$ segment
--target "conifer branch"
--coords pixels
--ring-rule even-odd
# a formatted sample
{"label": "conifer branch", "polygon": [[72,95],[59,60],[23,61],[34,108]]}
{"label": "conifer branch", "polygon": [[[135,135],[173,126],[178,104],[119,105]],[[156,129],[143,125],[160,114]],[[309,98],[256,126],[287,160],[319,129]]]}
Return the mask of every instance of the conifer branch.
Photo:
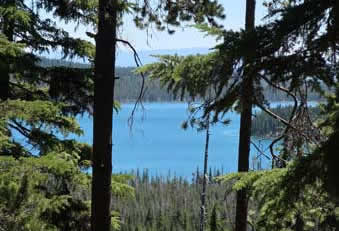
{"label": "conifer branch", "polygon": [[25,91],[31,94],[35,93],[34,92],[22,86],[22,85],[11,82],[9,82],[9,84],[15,87],[20,88],[20,89]]}

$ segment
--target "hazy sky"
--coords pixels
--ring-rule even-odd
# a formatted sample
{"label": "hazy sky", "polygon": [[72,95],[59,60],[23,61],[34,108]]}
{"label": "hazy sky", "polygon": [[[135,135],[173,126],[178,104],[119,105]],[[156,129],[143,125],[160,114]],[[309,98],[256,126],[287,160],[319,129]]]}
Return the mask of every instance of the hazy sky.
{"label": "hazy sky", "polygon": [[[214,37],[207,37],[196,29],[188,27],[182,28],[177,28],[175,35],[170,35],[166,32],[161,32],[154,30],[149,32],[148,36],[145,30],[141,31],[134,26],[131,16],[126,15],[124,18],[124,24],[119,33],[119,37],[129,41],[135,46],[137,50],[146,50],[169,49],[191,48],[196,47],[204,47],[211,48],[216,44]],[[224,6],[225,10],[226,19],[222,21],[222,23],[226,29],[230,29],[237,30],[244,27],[245,19],[245,4],[246,0],[218,0]],[[89,39],[85,34],[86,31],[92,31],[88,28],[80,27],[75,33],[73,29],[75,25],[66,25],[62,24],[61,26],[67,29],[73,36]],[[262,4],[264,0],[257,0],[256,13],[256,23],[259,24],[266,13]],[[123,49],[123,46],[119,47]]]}

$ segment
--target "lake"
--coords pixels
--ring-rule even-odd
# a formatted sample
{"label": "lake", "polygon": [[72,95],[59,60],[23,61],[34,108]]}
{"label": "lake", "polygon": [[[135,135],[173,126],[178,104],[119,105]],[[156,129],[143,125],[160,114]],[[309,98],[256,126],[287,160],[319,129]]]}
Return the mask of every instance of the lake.
{"label": "lake", "polygon": [[[204,153],[205,131],[199,132],[195,129],[189,128],[184,131],[181,127],[182,122],[188,117],[187,104],[183,103],[146,103],[143,110],[138,110],[135,116],[133,128],[128,127],[128,119],[134,104],[123,104],[121,109],[118,114],[114,112],[113,125],[113,172],[127,172],[138,169],[148,169],[151,175],[159,175],[166,176],[170,171],[171,175],[181,176],[189,180],[192,178],[192,173],[196,172],[198,166],[202,171]],[[212,169],[218,169],[223,173],[237,171],[237,165],[240,114],[234,112],[230,112],[226,114],[225,119],[231,119],[230,124],[226,126],[221,124],[213,125],[210,132],[209,165]],[[92,144],[92,119],[86,116],[77,118],[86,135],[77,138],[77,140]],[[264,148],[270,144],[269,140],[264,140],[260,141],[253,139],[253,141]],[[266,168],[270,166],[270,161],[263,157],[262,160],[262,166]],[[251,159],[259,154],[252,146]],[[251,168],[258,165],[251,160]]]}

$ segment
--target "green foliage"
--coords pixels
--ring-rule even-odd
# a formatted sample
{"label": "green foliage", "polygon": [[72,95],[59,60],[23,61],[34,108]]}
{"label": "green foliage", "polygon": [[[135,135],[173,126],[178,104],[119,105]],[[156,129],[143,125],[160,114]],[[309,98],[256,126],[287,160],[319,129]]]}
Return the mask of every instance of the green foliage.
{"label": "green foliage", "polygon": [[[54,153],[38,158],[23,158],[16,160],[11,157],[1,157],[0,166],[0,218],[1,216],[0,228],[4,230],[62,230],[73,227],[75,230],[86,230],[84,229],[76,228],[77,225],[82,226],[87,224],[80,224],[89,218],[89,214],[88,206],[85,201],[89,199],[88,195],[80,200],[79,194],[89,190],[89,185],[90,177],[79,171],[78,167],[63,156]],[[62,219],[68,217],[68,221]]]}
{"label": "green foliage", "polygon": [[63,115],[62,112],[62,107],[65,105],[59,104],[54,104],[51,102],[38,100],[34,101],[14,100],[9,100],[4,103],[0,104],[0,109],[1,111],[0,116],[5,119],[9,120],[13,120],[24,121],[28,126],[35,127],[40,127],[45,126],[44,129],[49,130],[57,128],[62,134],[66,136],[70,133],[74,133],[78,135],[84,134],[83,133],[75,118],[71,118]]}
{"label": "green foliage", "polygon": [[217,53],[211,53],[207,55],[188,56],[184,57],[164,55],[166,56],[156,56],[159,60],[159,62],[147,65],[138,69],[139,72],[146,72],[151,79],[159,79],[162,86],[166,86],[169,91],[173,92],[174,96],[179,95],[182,100],[186,94],[193,100],[198,97],[204,99],[208,95],[208,90],[214,86],[214,81],[216,77],[214,74],[216,72],[215,68],[218,68],[218,58]]}
{"label": "green foliage", "polygon": [[0,15],[7,17],[7,20],[10,21],[19,23],[23,26],[26,27],[30,26],[29,25],[32,21],[31,15],[26,11],[22,9],[18,8],[13,4],[7,3],[6,5],[6,3],[0,7]]}
{"label": "green foliage", "polygon": [[148,2],[135,2],[135,5],[133,5],[133,11],[135,12],[134,21],[137,27],[143,29],[148,27],[154,25],[157,30],[166,30],[171,34],[175,32],[175,30],[169,26],[175,27],[178,26],[183,22],[188,21],[193,21],[196,23],[202,23],[207,22],[213,25],[217,26],[215,19],[219,18],[223,19],[225,17],[223,13],[223,7],[216,1],[208,1],[202,2],[190,1],[180,2],[164,1],[160,1],[154,4],[148,4]]}
{"label": "green foliage", "polygon": [[[46,11],[66,20],[80,21],[90,23],[90,18],[95,15],[93,9],[95,1],[72,1],[71,5],[64,1],[2,1],[0,8],[0,69],[2,74],[0,79],[1,93],[0,109],[1,113],[0,134],[0,155],[25,156],[36,154],[44,155],[53,151],[67,151],[81,155],[84,150],[83,160],[88,154],[89,148],[71,140],[62,140],[61,135],[66,136],[72,133],[81,135],[82,131],[76,121],[75,115],[90,111],[92,103],[93,91],[92,71],[90,67],[86,69],[44,66],[40,65],[40,60],[36,54],[58,49],[62,52],[65,58],[79,57],[93,59],[94,55],[94,45],[85,40],[73,38],[64,30],[58,27],[55,19],[49,17],[41,18],[39,10]],[[18,140],[18,132],[25,139]]]}
{"label": "green foliage", "polygon": [[[201,55],[181,57],[177,56],[158,56],[159,62],[147,65],[138,69],[138,71],[147,73],[151,79],[158,79],[160,82],[162,87],[166,87],[169,92],[173,93],[175,98],[179,95],[182,101],[186,96],[190,101],[201,100],[202,102],[200,106],[196,106],[196,109],[191,114],[192,118],[190,118],[188,122],[192,125],[197,123],[200,127],[204,127],[201,121],[203,121],[215,103],[219,99],[224,99],[223,106],[217,109],[213,115],[212,122],[219,122],[219,113],[221,112],[222,116],[233,107],[239,92],[239,87],[231,76],[223,75],[224,68],[222,59],[220,59],[220,53],[214,52],[207,55]],[[202,116],[198,121],[194,116],[200,107],[204,112]],[[222,83],[218,82],[222,74]],[[187,127],[187,123],[183,123],[183,128]],[[223,122],[227,125],[227,120]],[[230,86],[227,84],[233,82]]]}
{"label": "green foliage", "polygon": [[129,198],[133,198],[134,196],[134,188],[128,185],[128,183],[134,178],[130,175],[117,174],[113,174],[112,177],[112,193],[115,197],[123,199],[124,198],[128,199]]}
{"label": "green foliage", "polygon": [[245,188],[250,192],[252,203],[257,204],[257,216],[253,219],[257,230],[295,230],[297,226],[302,227],[302,230],[338,230],[339,218],[336,212],[338,208],[338,192],[339,187],[336,178],[338,174],[337,165],[338,156],[336,154],[339,147],[337,142],[338,132],[338,112],[337,101],[339,95],[337,85],[336,88],[336,94],[328,94],[328,102],[321,105],[321,110],[317,109],[318,113],[322,116],[318,123],[324,135],[328,137],[316,148],[311,153],[292,162],[286,168],[267,171],[233,174],[221,178],[222,181],[229,182],[234,182],[233,190],[239,190]]}
{"label": "green foliage", "polygon": [[[337,89],[338,66],[336,61],[338,53],[338,37],[336,33],[339,24],[338,15],[338,5],[337,1],[321,1],[317,0],[307,1],[291,0],[293,1],[273,1],[267,4],[269,12],[268,19],[271,19],[270,23],[259,30],[270,32],[270,37],[265,47],[274,51],[279,51],[279,56],[268,59],[262,63],[267,68],[266,74],[271,75],[273,80],[277,80],[282,77],[290,80],[291,88],[301,84],[302,80],[307,81],[315,88],[321,91],[320,87],[320,80],[326,84]],[[318,179],[321,185],[330,194],[328,201],[337,203],[338,188],[338,183],[334,179],[334,175],[339,174],[336,165],[338,158],[337,152],[338,148],[338,142],[336,142],[338,136],[337,115],[337,105],[338,92],[330,97],[325,107],[324,122],[322,126],[324,134],[328,137],[322,141],[317,149],[307,157],[297,162],[295,169],[290,174],[298,178],[295,182],[299,183],[300,188],[310,185],[317,186]]]}
{"label": "green foliage", "polygon": [[[166,86],[168,90],[176,94],[180,93],[182,98],[186,94],[192,99],[198,98],[206,100],[209,95],[209,105],[205,107],[204,118],[209,112],[213,111],[214,121],[218,121],[219,114],[222,116],[228,111],[232,109],[234,105],[238,102],[243,79],[242,75],[244,68],[243,58],[248,57],[249,47],[249,41],[253,42],[253,38],[244,32],[220,31],[216,29],[220,35],[221,32],[224,40],[221,45],[217,47],[215,52],[201,56],[200,55],[183,57],[173,56],[159,56],[159,62],[144,66],[139,70],[148,73],[151,78],[159,78],[162,86]],[[256,95],[254,96],[263,99],[262,90],[260,87],[260,81],[254,81]],[[197,26],[211,33],[209,29],[206,25]],[[252,66],[250,71],[255,70]],[[253,78],[257,77],[254,73]],[[216,31],[212,29],[214,34]]]}
{"label": "green foliage", "polygon": [[[211,35],[215,35],[218,39],[223,38],[222,42],[216,46],[215,58],[200,57],[190,58],[164,56],[159,58],[159,63],[149,65],[141,70],[150,72],[151,76],[161,79],[168,89],[176,93],[180,91],[185,92],[192,97],[203,96],[208,92],[209,87],[213,89],[214,97],[213,103],[206,110],[205,115],[211,110],[215,111],[215,115],[226,113],[239,99],[239,93],[242,85],[244,68],[246,68],[254,82],[254,93],[253,100],[254,104],[265,104],[267,99],[263,93],[262,76],[266,76],[270,80],[266,84],[286,85],[289,92],[300,88],[306,83],[316,90],[321,91],[321,81],[329,86],[333,83],[334,75],[325,55],[319,53],[326,53],[331,46],[334,37],[330,36],[334,28],[333,20],[334,3],[322,2],[316,0],[300,3],[304,1],[292,1],[287,8],[284,1],[276,1],[268,5],[272,6],[270,10],[268,23],[262,26],[258,26],[255,30],[248,32],[241,30],[236,32],[223,30],[200,23],[197,28]],[[298,15],[307,15],[307,19],[299,20]],[[244,63],[244,58],[252,61]],[[320,30],[322,24],[326,30]],[[302,27],[307,25],[307,30]],[[195,69],[201,72],[195,73]],[[314,23],[309,22],[314,19]]]}
{"label": "green foliage", "polygon": [[[0,87],[0,230],[89,230],[89,176],[79,170],[90,166],[91,146],[62,138],[58,134],[83,133],[74,119],[76,115],[91,112],[93,99],[93,74],[90,66],[85,69],[80,68],[42,65],[36,54],[60,49],[65,58],[80,57],[92,60],[95,55],[94,45],[87,41],[70,37],[66,31],[56,26],[56,20],[97,25],[97,1],[20,1],[4,0],[0,6],[0,68],[1,72]],[[142,29],[154,23],[158,29],[174,33],[167,25],[178,26],[180,22],[193,20],[199,24],[197,28],[224,40],[214,52],[205,56],[159,56],[159,62],[139,69],[149,73],[150,77],[173,93],[175,97],[210,100],[210,91],[214,98],[206,109],[205,115],[215,110],[215,117],[228,111],[238,102],[245,68],[253,75],[255,91],[255,103],[265,103],[260,74],[266,75],[274,84],[286,83],[289,91],[298,90],[305,82],[316,90],[322,91],[320,82],[330,85],[337,81],[338,69],[336,63],[338,36],[338,5],[336,1],[315,0],[305,1],[273,1],[266,4],[269,9],[269,23],[249,32],[220,31],[213,18],[222,16],[222,7],[215,1],[188,1],[182,2],[160,1],[154,11],[148,2],[119,2],[120,25],[123,12],[134,12],[134,22]],[[250,213],[251,224],[258,230],[294,230],[301,222],[304,230],[332,230],[338,228],[338,154],[338,99],[338,88],[336,94],[329,97],[328,103],[324,108],[326,114],[321,125],[324,133],[328,136],[314,152],[291,163],[287,168],[256,172],[233,174],[223,177],[223,181],[234,183],[233,190],[248,189],[256,213]],[[199,198],[199,185],[175,179],[165,184],[158,178],[149,181],[147,177],[132,179],[128,176],[112,176],[112,190],[120,214],[112,212],[113,229],[140,230],[146,227],[150,230],[197,230],[197,202]],[[213,201],[224,196],[218,184],[212,184],[208,200]],[[210,226],[215,231],[218,227],[217,208],[211,204],[208,210],[212,210]],[[134,189],[126,182],[131,182],[141,193],[135,196],[134,200],[120,200],[125,197],[131,198]],[[15,130],[25,137],[26,143],[18,142],[13,135]],[[56,17],[39,18],[39,10],[44,10]],[[211,23],[212,27],[202,23],[207,20]],[[252,61],[244,63],[244,56]],[[201,181],[198,176],[193,182]]]}
{"label": "green foliage", "polygon": [[193,26],[201,32],[203,32],[207,34],[205,35],[211,36],[215,36],[217,41],[222,39],[224,34],[224,31],[222,29],[215,26],[211,26],[205,23],[203,24],[197,24]]}
{"label": "green foliage", "polygon": [[24,44],[20,44],[12,42],[10,42],[4,34],[0,33],[0,58],[1,56],[4,60],[5,56],[7,58],[11,57],[13,58],[22,55],[24,46]]}
{"label": "green foliage", "polygon": [[293,163],[287,168],[245,173],[237,173],[224,176],[218,179],[225,183],[234,182],[233,189],[238,190],[245,188],[248,190],[251,201],[257,205],[257,209],[254,227],[258,230],[294,230],[297,218],[299,216],[304,224],[304,230],[330,230],[336,227],[336,223],[332,222],[336,206],[331,201],[328,194],[323,190],[321,181],[309,182],[300,179],[309,179],[310,173],[302,176],[298,174],[311,170],[309,168],[305,169],[298,163]]}
{"label": "green foliage", "polygon": [[[79,230],[83,231],[90,230],[90,183],[91,179],[90,175],[81,171],[78,166],[78,160],[68,153],[60,153],[54,152],[38,158],[34,157],[15,159],[11,157],[0,157],[0,230],[16,231],[19,230]],[[134,189],[126,183],[131,179],[131,176],[126,175],[114,175],[112,178],[112,195],[118,198],[123,199],[131,198],[134,194]],[[120,226],[120,214],[112,210],[112,227],[117,230]]]}
{"label": "green foliage", "polygon": [[[62,113],[63,104],[58,104],[46,101],[42,101],[38,100],[34,101],[14,100],[8,100],[0,103],[2,122],[2,129],[0,133],[1,140],[0,145],[1,154],[6,155],[19,156],[32,155],[37,152],[40,155],[44,155],[51,152],[67,152],[79,160],[79,164],[83,164],[83,161],[91,159],[91,149],[89,145],[80,143],[73,140],[62,139],[61,135],[66,136],[71,133],[81,135],[82,131],[74,118],[66,116]],[[27,149],[25,142],[19,143],[12,138],[12,131],[9,129],[14,129],[19,132],[21,136],[27,138],[27,143],[34,149],[32,150]]]}
{"label": "green foliage", "polygon": [[[62,53],[65,59],[78,57],[94,61],[95,49],[93,44],[85,40],[71,37],[64,29],[57,26],[59,21],[72,22],[95,25],[97,18],[97,1],[10,1],[1,1],[0,12],[0,67],[2,75],[0,81],[0,109],[0,167],[0,230],[90,230],[90,176],[80,170],[87,170],[91,166],[92,150],[90,145],[77,142],[73,139],[67,139],[68,134],[83,135],[82,131],[76,120],[76,115],[92,112],[93,98],[93,71],[91,66],[87,66],[45,65],[37,54],[56,50]],[[133,189],[124,183],[125,181],[117,176],[112,182],[113,192],[123,198],[133,194]],[[119,228],[119,214],[112,212],[113,228]],[[40,11],[44,11],[56,17],[41,17]],[[115,102],[115,110],[120,106]]]}

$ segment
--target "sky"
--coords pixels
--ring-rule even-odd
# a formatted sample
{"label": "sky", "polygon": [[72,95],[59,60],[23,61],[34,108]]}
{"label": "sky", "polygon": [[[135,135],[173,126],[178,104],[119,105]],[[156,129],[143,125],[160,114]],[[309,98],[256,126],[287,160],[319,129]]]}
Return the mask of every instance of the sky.
{"label": "sky", "polygon": [[[123,17],[124,25],[119,30],[118,37],[128,41],[138,50],[153,50],[193,48],[213,48],[217,43],[213,37],[208,37],[194,28],[189,27],[189,25],[176,29],[176,32],[172,35],[170,35],[166,32],[161,32],[154,30],[149,30],[149,34],[144,30],[139,30],[134,25],[131,15],[127,15]],[[218,0],[224,6],[226,18],[221,23],[225,29],[239,30],[239,29],[244,27],[245,21],[245,6],[246,0]],[[61,23],[61,26],[68,31],[73,36],[89,40],[85,33],[93,29],[80,26],[76,32],[74,30],[74,25]],[[266,13],[263,4],[264,0],[257,0],[256,9],[256,24],[261,24]],[[124,46],[120,45],[119,49],[126,50]]]}

